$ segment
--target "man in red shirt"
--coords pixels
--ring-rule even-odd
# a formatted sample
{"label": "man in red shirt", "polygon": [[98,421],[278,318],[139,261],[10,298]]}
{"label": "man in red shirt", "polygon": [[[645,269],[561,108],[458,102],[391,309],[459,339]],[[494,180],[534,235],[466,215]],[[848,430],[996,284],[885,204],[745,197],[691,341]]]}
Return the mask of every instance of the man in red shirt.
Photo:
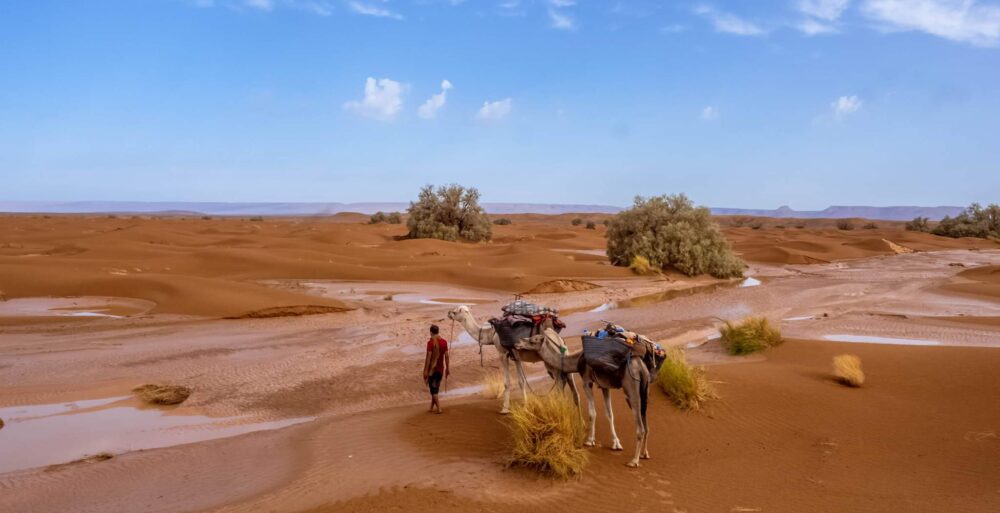
{"label": "man in red shirt", "polygon": [[431,396],[430,412],[442,413],[438,397],[439,389],[443,378],[450,374],[450,366],[447,341],[439,336],[439,327],[431,324],[430,331],[431,336],[427,343],[427,347],[423,375],[425,383],[428,385]]}

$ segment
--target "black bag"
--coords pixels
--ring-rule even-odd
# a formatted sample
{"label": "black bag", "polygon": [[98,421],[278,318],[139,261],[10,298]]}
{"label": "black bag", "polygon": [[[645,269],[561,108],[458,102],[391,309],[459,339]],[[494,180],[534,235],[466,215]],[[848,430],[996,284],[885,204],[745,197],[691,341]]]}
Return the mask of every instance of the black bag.
{"label": "black bag", "polygon": [[584,360],[588,366],[612,373],[617,373],[623,370],[632,351],[632,347],[623,340],[616,337],[599,338],[591,336],[582,336],[582,343]]}

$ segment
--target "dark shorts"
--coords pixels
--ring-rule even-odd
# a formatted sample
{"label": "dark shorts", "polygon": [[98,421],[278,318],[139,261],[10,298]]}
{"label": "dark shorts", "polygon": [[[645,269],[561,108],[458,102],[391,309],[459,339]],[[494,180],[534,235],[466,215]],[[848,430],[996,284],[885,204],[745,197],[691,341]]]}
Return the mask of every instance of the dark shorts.
{"label": "dark shorts", "polygon": [[439,390],[443,376],[442,373],[434,372],[429,376],[428,381],[429,390],[432,395],[437,395],[439,392]]}

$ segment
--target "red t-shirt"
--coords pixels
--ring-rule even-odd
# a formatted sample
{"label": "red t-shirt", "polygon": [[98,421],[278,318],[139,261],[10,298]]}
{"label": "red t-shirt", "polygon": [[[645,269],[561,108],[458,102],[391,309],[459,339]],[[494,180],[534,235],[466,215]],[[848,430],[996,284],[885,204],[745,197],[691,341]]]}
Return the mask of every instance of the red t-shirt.
{"label": "red t-shirt", "polygon": [[[439,357],[433,370],[435,372],[443,374],[445,367],[445,355],[448,351],[447,341],[443,338],[439,338]],[[428,353],[433,352],[433,337],[427,341],[426,349]]]}

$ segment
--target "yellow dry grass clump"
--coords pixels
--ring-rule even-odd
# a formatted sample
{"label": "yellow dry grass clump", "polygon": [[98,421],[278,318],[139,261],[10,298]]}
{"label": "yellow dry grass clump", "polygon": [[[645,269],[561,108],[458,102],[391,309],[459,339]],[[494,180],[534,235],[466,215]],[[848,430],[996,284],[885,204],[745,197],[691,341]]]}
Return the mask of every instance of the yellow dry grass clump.
{"label": "yellow dry grass clump", "polygon": [[748,317],[738,323],[728,321],[720,328],[721,342],[724,348],[732,355],[746,355],[781,344],[783,340],[779,329],[771,324],[766,317]]}
{"label": "yellow dry grass clump", "polygon": [[483,395],[486,397],[495,399],[500,398],[503,393],[504,387],[504,381],[502,373],[497,370],[486,371],[483,377]]}
{"label": "yellow dry grass clump", "polygon": [[861,362],[860,358],[854,355],[845,354],[843,355],[835,356],[833,360],[833,373],[838,382],[851,387],[859,387],[865,382],[865,377],[861,367]]}
{"label": "yellow dry grass clump", "polygon": [[703,368],[691,366],[687,361],[684,350],[677,347],[672,347],[667,350],[667,357],[658,371],[655,379],[657,383],[670,399],[678,408],[697,411],[708,400],[717,396],[712,386],[708,381]]}
{"label": "yellow dry grass clump", "polygon": [[147,384],[133,389],[133,392],[143,401],[150,404],[161,405],[175,405],[183,402],[191,395],[191,390],[187,387],[171,385],[165,385]]}
{"label": "yellow dry grass clump", "polygon": [[637,255],[632,258],[629,267],[634,273],[644,276],[649,275],[654,275],[660,273],[657,269],[653,267],[649,260],[643,256]]}
{"label": "yellow dry grass clump", "polygon": [[564,479],[579,475],[587,464],[589,454],[582,448],[585,437],[585,424],[574,402],[561,393],[551,393],[543,397],[532,396],[525,402],[514,406],[507,424],[513,440],[511,465],[524,466],[542,471]]}

